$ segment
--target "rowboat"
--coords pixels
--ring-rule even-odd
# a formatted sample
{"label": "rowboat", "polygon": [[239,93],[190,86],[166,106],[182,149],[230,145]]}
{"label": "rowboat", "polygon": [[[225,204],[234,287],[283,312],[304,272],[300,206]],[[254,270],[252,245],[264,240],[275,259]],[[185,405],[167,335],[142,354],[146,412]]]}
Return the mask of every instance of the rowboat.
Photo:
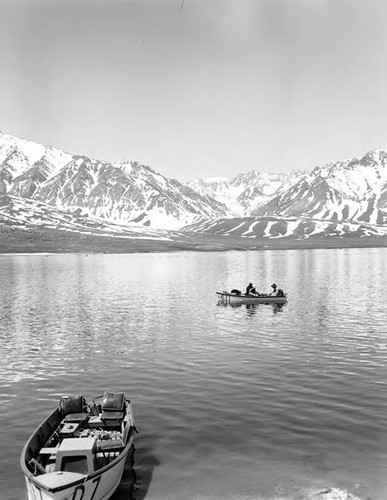
{"label": "rowboat", "polygon": [[63,396],[60,400],[59,404],[34,432],[25,445],[21,455],[21,467],[26,478],[28,500],[105,500],[110,499],[120,482],[126,459],[133,441],[134,434],[137,430],[134,423],[131,403],[123,393],[106,392],[101,396],[96,397],[87,404],[83,396]]}
{"label": "rowboat", "polygon": [[252,295],[247,295],[230,293],[226,291],[221,292],[216,292],[222,302],[228,304],[283,304],[287,302],[287,297],[285,293],[284,296],[278,296],[266,294]]}

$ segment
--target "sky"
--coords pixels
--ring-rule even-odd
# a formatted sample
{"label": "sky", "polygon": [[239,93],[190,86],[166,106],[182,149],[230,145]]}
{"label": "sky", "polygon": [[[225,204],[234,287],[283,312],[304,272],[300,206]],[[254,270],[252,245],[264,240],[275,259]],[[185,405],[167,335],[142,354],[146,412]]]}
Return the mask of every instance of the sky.
{"label": "sky", "polygon": [[0,0],[0,130],[36,142],[57,147],[74,154],[83,154],[105,161],[134,160],[147,165],[163,175],[184,181],[200,177],[229,177],[254,169],[264,172],[284,172],[295,169],[309,169],[330,162],[362,155],[372,149],[387,149],[387,1],[380,0]]}

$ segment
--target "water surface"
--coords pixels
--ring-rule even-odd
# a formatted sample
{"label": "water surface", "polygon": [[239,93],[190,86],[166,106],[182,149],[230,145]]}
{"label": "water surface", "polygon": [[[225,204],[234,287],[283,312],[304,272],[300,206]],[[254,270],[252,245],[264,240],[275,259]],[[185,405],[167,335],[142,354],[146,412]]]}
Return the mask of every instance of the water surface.
{"label": "water surface", "polygon": [[[0,499],[19,500],[26,495],[18,460],[26,439],[64,393],[82,393],[87,397],[101,394],[105,389],[124,391],[131,397],[140,434],[135,437],[134,463],[115,498],[136,499],[213,499],[302,500],[321,489],[336,488],[364,500],[386,500],[387,494],[386,382],[387,378],[386,275],[387,249],[347,249],[343,250],[301,250],[248,252],[102,255],[4,255],[0,257],[0,394],[0,443]],[[266,305],[232,307],[219,304],[214,291],[237,287],[243,289],[251,280],[259,291],[268,291],[273,280],[290,295],[285,307]]]}

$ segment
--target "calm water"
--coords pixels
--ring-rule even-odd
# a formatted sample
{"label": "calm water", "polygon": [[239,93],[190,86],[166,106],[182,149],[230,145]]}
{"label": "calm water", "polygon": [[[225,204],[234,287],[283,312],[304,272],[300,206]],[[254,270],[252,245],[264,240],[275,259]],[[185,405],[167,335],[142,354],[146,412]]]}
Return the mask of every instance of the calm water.
{"label": "calm water", "polygon": [[[334,488],[351,493],[362,500],[386,500],[387,492],[386,382],[387,378],[387,248],[332,250],[110,255],[58,255],[0,256],[0,394],[0,499],[21,500],[26,493],[19,465],[19,454],[27,438],[64,393],[83,393],[86,397],[98,395],[107,389],[126,392],[131,397],[140,434],[135,437],[134,466],[127,473],[116,499],[176,499],[301,500],[321,489]],[[246,286],[250,280],[263,292],[274,281],[289,293],[289,303],[281,308],[268,305],[232,307],[219,305],[214,291]]]}

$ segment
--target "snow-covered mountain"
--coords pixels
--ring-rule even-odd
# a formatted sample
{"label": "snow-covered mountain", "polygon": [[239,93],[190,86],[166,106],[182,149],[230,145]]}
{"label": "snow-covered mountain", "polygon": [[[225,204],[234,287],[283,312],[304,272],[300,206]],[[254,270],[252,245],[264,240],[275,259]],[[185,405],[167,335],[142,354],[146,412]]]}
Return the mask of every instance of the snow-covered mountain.
{"label": "snow-covered mountain", "polygon": [[262,174],[253,171],[248,174],[241,174],[233,179],[207,179],[193,182],[189,184],[200,192],[211,193],[217,199],[223,201],[237,213],[245,217],[223,218],[211,221],[205,221],[191,225],[186,229],[204,234],[275,238],[282,237],[301,238],[335,236],[385,236],[387,232],[387,151],[379,150],[369,152],[361,158],[355,158],[316,167],[310,173],[296,171],[288,174]]}
{"label": "snow-covered mountain", "polygon": [[296,182],[305,172],[299,171],[293,171],[285,173],[266,173],[253,170],[246,173],[241,173],[230,179],[224,177],[216,178],[198,179],[188,182],[187,185],[199,193],[203,195],[209,196],[229,207],[230,213],[239,216],[249,216],[258,206],[274,197],[278,193],[286,189]]}
{"label": "snow-covered mountain", "polygon": [[268,201],[259,205],[251,214],[255,216],[273,216],[307,218],[331,221],[363,222],[376,225],[385,226],[387,222],[387,151],[380,150],[369,152],[361,158],[356,158],[329,164],[321,167],[317,167],[311,172],[302,176],[289,188],[278,193]]}
{"label": "snow-covered mountain", "polygon": [[136,162],[120,162],[110,163],[98,161],[85,156],[77,156],[62,152],[58,149],[37,144],[14,137],[0,132],[0,194],[6,194],[28,198],[45,203],[61,210],[80,211],[84,214],[102,218],[117,223],[174,229],[204,218],[225,216],[229,213],[226,207],[212,198],[203,196],[174,179],[169,179],[147,167]]}
{"label": "snow-covered mountain", "polygon": [[71,160],[71,155],[65,153],[58,149],[17,138],[5,133],[0,132],[0,194],[4,194],[12,189],[14,184],[14,180],[18,179],[20,187],[20,196],[28,196],[34,192],[34,188],[61,169],[65,164]]}
{"label": "snow-covered mountain", "polygon": [[73,231],[85,231],[91,227],[98,232],[124,233],[136,227],[143,230],[156,229],[176,230],[184,227],[184,234],[198,235],[231,236],[241,238],[297,238],[386,236],[387,218],[387,150],[372,151],[361,157],[317,167],[310,172],[295,171],[284,174],[272,174],[255,171],[239,174],[232,179],[216,178],[192,181],[184,185],[136,162],[103,162],[84,156],[68,154],[58,149],[17,138],[0,132],[0,223],[25,227],[41,225],[45,227]]}

